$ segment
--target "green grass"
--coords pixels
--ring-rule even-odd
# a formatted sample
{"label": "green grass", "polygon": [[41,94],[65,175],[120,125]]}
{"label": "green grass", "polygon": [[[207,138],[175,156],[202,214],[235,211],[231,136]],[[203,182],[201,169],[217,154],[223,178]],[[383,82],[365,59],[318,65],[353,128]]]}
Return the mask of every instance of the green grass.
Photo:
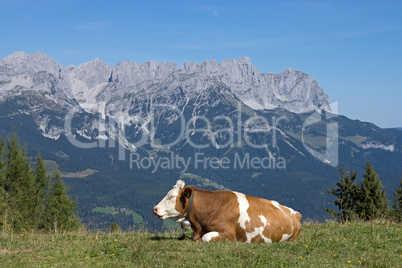
{"label": "green grass", "polygon": [[89,176],[97,172],[98,172],[98,170],[88,169],[85,170],[76,172],[62,172],[62,177],[67,178],[84,178]]}
{"label": "green grass", "polygon": [[97,207],[93,209],[92,208],[92,212],[96,212],[106,214],[112,214],[112,215],[117,213],[116,209],[108,206],[106,207]]}
{"label": "green grass", "polygon": [[386,222],[369,222],[350,224],[336,224],[332,223],[322,224],[307,223],[303,224],[301,234],[295,241],[277,244],[254,244],[231,242],[207,243],[199,243],[189,240],[189,233],[151,234],[144,231],[124,233],[120,232],[108,233],[98,232],[94,233],[83,230],[68,233],[47,234],[25,233],[14,235],[0,232],[0,264],[4,267],[172,267],[271,267],[398,267],[402,262],[402,225]]}
{"label": "green grass", "polygon": [[114,208],[114,207],[107,206],[105,207],[97,207],[93,209],[92,208],[92,212],[96,212],[105,214],[109,214],[114,215],[120,213],[125,213],[125,215],[132,215],[134,223],[137,224],[143,223],[144,220],[142,216],[134,211],[127,209]]}
{"label": "green grass", "polygon": [[144,221],[142,216],[135,212],[131,210],[125,212],[126,214],[127,215],[131,215],[133,216],[133,220],[135,224],[139,224],[144,222],[142,221]]}
{"label": "green grass", "polygon": [[45,166],[48,174],[49,175],[58,170],[59,168],[57,162],[52,160],[43,160]]}
{"label": "green grass", "polygon": [[[155,149],[156,151],[161,152],[169,153],[172,151],[169,148],[165,147],[155,147]],[[155,145],[160,145],[163,143],[158,139],[154,139]]]}
{"label": "green grass", "polygon": [[361,136],[357,134],[353,136],[340,137],[342,138],[342,139],[353,142],[354,143],[358,146],[360,146],[363,142],[367,140],[367,137]]}
{"label": "green grass", "polygon": [[296,133],[290,130],[286,131],[285,131],[288,135],[300,141],[305,141],[303,142],[312,148],[317,149],[322,148],[326,146],[326,137],[324,136],[320,136],[312,135],[308,133],[304,133],[303,138],[302,137],[301,133]]}
{"label": "green grass", "polygon": [[253,172],[252,177],[253,178],[255,178],[262,174],[262,172]]}

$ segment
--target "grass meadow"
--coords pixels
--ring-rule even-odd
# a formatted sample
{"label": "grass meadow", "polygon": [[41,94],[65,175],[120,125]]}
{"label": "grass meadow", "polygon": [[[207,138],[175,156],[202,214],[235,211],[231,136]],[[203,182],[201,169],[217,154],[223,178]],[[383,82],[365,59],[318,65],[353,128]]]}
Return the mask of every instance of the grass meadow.
{"label": "grass meadow", "polygon": [[51,233],[38,233],[25,231],[18,234],[0,232],[0,267],[7,267],[186,267],[359,267],[401,267],[402,261],[402,225],[387,221],[338,224],[334,223],[304,223],[300,234],[296,241],[276,244],[253,244],[227,241],[215,243],[207,243],[193,242],[190,238],[191,233],[179,231],[162,234],[153,234],[143,230],[136,230],[128,232],[117,231],[113,232],[95,232],[82,229],[73,232]]}

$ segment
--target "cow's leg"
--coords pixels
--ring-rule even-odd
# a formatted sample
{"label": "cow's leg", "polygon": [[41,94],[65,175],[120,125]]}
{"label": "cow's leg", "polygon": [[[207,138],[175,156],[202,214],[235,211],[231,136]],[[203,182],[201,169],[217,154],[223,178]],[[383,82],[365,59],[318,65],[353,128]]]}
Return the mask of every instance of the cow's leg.
{"label": "cow's leg", "polygon": [[201,242],[202,240],[203,233],[202,230],[201,226],[198,222],[194,222],[196,223],[192,224],[193,235],[192,240],[193,238],[193,241]]}
{"label": "cow's leg", "polygon": [[209,232],[202,236],[202,241],[204,242],[217,241],[223,238],[219,235],[221,234],[217,232]]}
{"label": "cow's leg", "polygon": [[197,241],[198,242],[203,241],[201,239],[201,235],[198,233],[193,233],[193,238],[192,236],[193,241]]}
{"label": "cow's leg", "polygon": [[236,241],[235,233],[223,232],[212,231],[207,233],[202,236],[202,241],[205,242],[214,242],[222,240]]}

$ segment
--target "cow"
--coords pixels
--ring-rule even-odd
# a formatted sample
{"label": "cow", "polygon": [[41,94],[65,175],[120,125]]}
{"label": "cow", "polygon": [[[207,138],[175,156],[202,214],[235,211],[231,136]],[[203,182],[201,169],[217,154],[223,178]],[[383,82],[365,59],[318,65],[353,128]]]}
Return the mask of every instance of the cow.
{"label": "cow", "polygon": [[281,205],[277,202],[255,197],[232,191],[210,191],[198,189],[193,186],[186,186],[184,181],[178,180],[174,186],[162,200],[160,203],[153,208],[153,212],[162,220],[171,219],[177,222],[183,222],[187,220],[191,223],[191,227],[193,231],[193,240],[206,242],[223,240],[252,242],[263,243],[271,243],[289,241],[294,240],[299,234],[301,227],[301,214],[288,207]]}

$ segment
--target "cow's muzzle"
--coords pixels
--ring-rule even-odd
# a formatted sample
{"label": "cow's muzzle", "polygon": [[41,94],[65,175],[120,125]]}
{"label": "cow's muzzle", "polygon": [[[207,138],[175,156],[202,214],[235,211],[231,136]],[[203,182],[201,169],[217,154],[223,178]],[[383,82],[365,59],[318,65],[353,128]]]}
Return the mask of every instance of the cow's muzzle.
{"label": "cow's muzzle", "polygon": [[159,215],[158,212],[158,208],[156,207],[153,208],[153,213],[158,216],[159,219],[164,219],[164,215]]}

